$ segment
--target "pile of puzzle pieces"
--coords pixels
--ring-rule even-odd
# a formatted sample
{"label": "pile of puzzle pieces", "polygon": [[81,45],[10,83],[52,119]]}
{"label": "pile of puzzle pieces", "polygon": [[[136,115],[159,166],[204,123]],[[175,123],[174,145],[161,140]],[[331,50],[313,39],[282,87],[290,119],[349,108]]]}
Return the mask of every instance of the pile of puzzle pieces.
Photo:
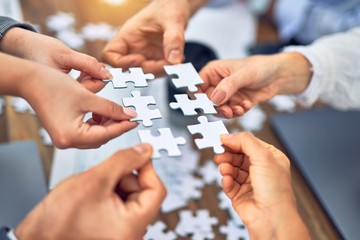
{"label": "pile of puzzle pieces", "polygon": [[[214,105],[205,93],[198,93],[192,94],[198,90],[197,85],[205,83],[203,81],[191,63],[185,63],[163,67],[169,76],[173,76],[172,81],[176,88],[186,88],[191,95],[185,94],[177,94],[174,96],[177,102],[172,102],[169,104],[172,109],[179,109],[183,112],[184,116],[193,116],[198,114],[196,110],[202,110],[202,114],[216,114],[217,112]],[[199,124],[191,125],[187,127],[191,134],[199,133],[204,137],[200,139],[195,139],[195,143],[199,149],[209,148],[212,147],[217,155],[224,152],[220,139],[220,135],[228,133],[227,129],[222,121],[209,122],[207,116],[198,116]],[[153,158],[161,158],[159,150],[165,150],[170,157],[176,157],[182,155],[178,145],[184,145],[187,141],[182,137],[174,137],[170,128],[161,128],[157,130],[160,135],[154,136],[150,130],[139,130],[138,134],[141,142],[147,142],[152,144],[154,149]],[[138,90],[131,93],[132,97],[122,99],[124,107],[134,107],[138,115],[130,121],[139,121],[146,127],[151,127],[153,124],[153,120],[163,118],[159,109],[150,109],[149,106],[157,104],[153,96],[142,96]],[[154,75],[149,73],[145,74],[141,68],[131,68],[126,73],[120,68],[114,68],[109,70],[113,74],[113,79],[104,81],[111,81],[115,89],[127,88],[127,83],[131,82],[135,88],[142,88],[148,86],[148,80],[154,79]],[[196,99],[189,99],[193,97]]]}

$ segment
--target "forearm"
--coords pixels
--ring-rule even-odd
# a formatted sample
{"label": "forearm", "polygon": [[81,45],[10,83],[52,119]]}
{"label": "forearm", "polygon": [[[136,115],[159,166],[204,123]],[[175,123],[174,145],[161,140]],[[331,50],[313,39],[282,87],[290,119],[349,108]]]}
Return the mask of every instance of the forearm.
{"label": "forearm", "polygon": [[259,239],[270,240],[281,240],[285,239],[302,240],[306,240],[311,239],[308,231],[297,211],[293,206],[289,208],[283,208],[283,210],[278,210],[274,213],[270,213],[262,219],[260,219],[252,224],[247,226],[251,239],[255,240]]}
{"label": "forearm", "polygon": [[[30,41],[35,31],[35,30],[31,25],[19,22],[7,17],[0,16],[0,51],[17,56],[21,53],[23,46],[27,46],[27,41]],[[23,42],[18,42],[21,38]],[[22,43],[21,45],[18,43]]]}
{"label": "forearm", "polygon": [[1,64],[0,71],[0,95],[8,95],[15,96],[24,97],[23,89],[29,88],[31,83],[36,80],[36,75],[38,74],[40,67],[35,66],[38,64],[32,62],[2,53],[0,53],[0,60]]}
{"label": "forearm", "polygon": [[356,47],[360,40],[360,28],[356,28],[352,30],[344,33],[340,33],[320,38],[309,46],[297,46],[285,48],[285,51],[303,55],[311,64],[314,72],[309,85],[305,91],[298,98],[299,102],[305,106],[311,106],[315,101],[319,99],[332,106],[343,109],[360,109],[360,81],[358,67],[359,69],[360,50]]}
{"label": "forearm", "polygon": [[291,53],[281,53],[270,56],[273,58],[271,62],[272,62],[275,68],[274,73],[272,77],[276,83],[277,89],[277,94],[298,94],[303,92],[308,86],[312,77],[312,67],[309,61],[300,53],[293,52]]}
{"label": "forearm", "polygon": [[3,37],[0,42],[0,51],[8,54],[22,58],[31,59],[32,57],[32,53],[36,51],[36,48],[40,48],[38,39],[44,36],[28,30],[17,27],[13,28],[9,29]]}

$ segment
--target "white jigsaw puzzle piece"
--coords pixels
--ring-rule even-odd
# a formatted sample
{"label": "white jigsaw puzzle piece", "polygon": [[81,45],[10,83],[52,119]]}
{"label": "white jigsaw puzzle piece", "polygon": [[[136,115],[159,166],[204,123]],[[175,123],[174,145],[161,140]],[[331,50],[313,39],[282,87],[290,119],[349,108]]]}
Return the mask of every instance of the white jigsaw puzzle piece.
{"label": "white jigsaw puzzle piece", "polygon": [[196,109],[202,109],[203,114],[216,114],[217,112],[215,108],[215,104],[211,101],[205,93],[198,93],[193,95],[197,98],[194,100],[189,99],[188,95],[186,94],[175,94],[174,96],[177,102],[172,102],[169,104],[172,109],[178,109],[180,108],[185,116],[190,116],[197,115]]}
{"label": "white jigsaw puzzle piece", "polygon": [[24,113],[28,111],[30,113],[34,115],[36,114],[32,107],[31,106],[25,99],[19,97],[15,97],[12,99],[12,103],[11,103],[17,113]]}
{"label": "white jigsaw puzzle piece", "polygon": [[125,107],[129,107],[130,106],[134,107],[137,113],[136,117],[131,119],[130,121],[142,121],[142,122],[145,127],[149,127],[153,125],[152,119],[158,119],[162,118],[161,112],[157,109],[151,109],[147,106],[150,105],[157,105],[153,96],[141,96],[140,92],[138,91],[134,91],[130,94],[134,97],[128,98],[123,98],[122,100]]}
{"label": "white jigsaw puzzle piece", "polygon": [[0,116],[3,112],[3,111],[5,104],[5,99],[1,97],[0,98]]}
{"label": "white jigsaw puzzle piece", "polygon": [[228,220],[226,226],[220,226],[219,231],[221,233],[227,236],[226,239],[227,240],[250,240],[250,237],[248,232],[245,226],[237,226],[233,221],[229,220]]}
{"label": "white jigsaw puzzle piece", "polygon": [[40,128],[39,130],[39,134],[43,140],[44,145],[48,146],[52,146],[53,144],[50,136],[47,131],[43,128]]}
{"label": "white jigsaw puzzle piece", "polygon": [[112,75],[113,75],[113,79],[105,80],[103,81],[107,82],[111,81],[115,89],[122,88],[127,88],[127,87],[126,83],[131,82],[133,83],[136,88],[145,87],[149,86],[148,85],[147,80],[151,80],[155,78],[155,76],[154,75],[150,73],[144,74],[142,68],[138,67],[134,68],[129,68],[129,71],[122,71],[122,68],[110,68],[109,70]]}
{"label": "white jigsaw puzzle piece", "polygon": [[220,135],[229,133],[224,124],[222,121],[208,122],[208,121],[207,117],[203,116],[199,116],[197,120],[201,123],[199,124],[191,125],[187,126],[188,130],[193,134],[199,133],[204,137],[200,139],[195,139],[195,143],[199,149],[202,149],[211,147],[213,148],[215,153],[218,154],[224,153],[224,151],[225,151],[223,147],[220,139]]}
{"label": "white jigsaw puzzle piece", "polygon": [[211,217],[208,210],[201,209],[197,211],[195,217],[190,210],[184,210],[179,213],[180,220],[175,230],[176,233],[181,236],[184,237],[190,234],[192,235],[192,239],[202,240],[209,239],[213,239],[214,235],[212,227],[218,224],[218,219],[215,217]]}
{"label": "white jigsaw puzzle piece", "polygon": [[185,64],[181,64],[164,66],[164,69],[168,75],[177,75],[177,78],[172,78],[172,81],[176,88],[180,88],[187,87],[190,92],[196,92],[198,89],[196,85],[203,84],[204,82],[192,64],[193,63],[183,63]]}
{"label": "white jigsaw puzzle piece", "polygon": [[156,223],[152,225],[147,228],[147,231],[143,239],[144,240],[176,240],[177,237],[175,233],[172,231],[165,232],[165,231],[167,227],[164,222],[160,221],[157,221]]}
{"label": "white jigsaw puzzle piece", "polygon": [[141,142],[144,143],[144,142],[152,144],[153,148],[153,155],[152,157],[153,159],[161,157],[160,152],[160,150],[166,150],[169,157],[176,157],[181,156],[181,152],[178,146],[179,145],[184,145],[186,142],[185,138],[181,137],[179,137],[175,138],[172,133],[170,129],[171,128],[161,128],[157,131],[161,134],[157,136],[152,136],[151,130],[139,130],[138,133]]}

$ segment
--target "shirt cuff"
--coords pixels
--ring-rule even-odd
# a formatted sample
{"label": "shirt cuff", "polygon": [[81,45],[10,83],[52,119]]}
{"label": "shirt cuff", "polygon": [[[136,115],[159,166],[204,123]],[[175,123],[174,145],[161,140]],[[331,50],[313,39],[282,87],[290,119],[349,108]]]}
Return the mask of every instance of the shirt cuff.
{"label": "shirt cuff", "polygon": [[4,36],[7,31],[14,27],[18,27],[35,32],[36,32],[35,28],[32,25],[28,24],[19,22],[14,20],[14,19],[7,17],[0,16],[0,39]]}

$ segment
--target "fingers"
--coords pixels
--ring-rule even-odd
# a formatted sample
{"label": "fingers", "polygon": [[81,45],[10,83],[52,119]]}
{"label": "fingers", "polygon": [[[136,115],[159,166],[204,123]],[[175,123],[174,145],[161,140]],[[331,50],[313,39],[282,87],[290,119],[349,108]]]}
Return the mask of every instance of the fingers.
{"label": "fingers", "polygon": [[104,64],[98,62],[96,58],[89,56],[85,54],[74,51],[72,51],[69,58],[67,58],[65,64],[68,66],[64,66],[70,69],[75,69],[86,73],[94,78],[99,79],[112,79],[112,76],[110,72],[105,68]]}
{"label": "fingers", "polygon": [[125,178],[135,170],[140,170],[144,168],[151,160],[150,160],[152,153],[152,147],[148,144],[140,144],[135,147],[120,151],[117,152],[108,159],[92,169],[92,171],[95,171],[104,190],[108,191],[113,192],[118,183],[124,178]]}
{"label": "fingers", "polygon": [[218,84],[210,97],[213,102],[220,105],[225,104],[242,86],[241,80],[235,75],[230,75],[230,76],[223,78]]}
{"label": "fingers", "polygon": [[86,107],[85,111],[90,112],[92,112],[107,118],[120,121],[121,120],[128,120],[132,118],[137,116],[137,114],[133,109],[129,108],[125,108],[107,99],[94,95],[92,95],[91,99],[87,100]]}
{"label": "fingers", "polygon": [[230,152],[235,153],[242,153],[248,157],[249,157],[250,164],[253,163],[257,162],[261,163],[265,159],[266,159],[269,153],[268,149],[264,143],[259,140],[251,134],[246,132],[244,132],[237,134],[233,134],[223,135],[221,136],[221,140],[223,144]]}
{"label": "fingers", "polygon": [[172,64],[178,64],[182,62],[184,58],[184,47],[185,39],[184,35],[185,27],[185,23],[181,22],[171,22],[167,21],[165,28],[163,44],[164,44],[164,54],[167,61]]}
{"label": "fingers", "polygon": [[60,148],[75,147],[82,149],[92,148],[96,148],[106,143],[110,140],[121,135],[126,132],[138,126],[138,122],[130,122],[126,120],[122,121],[117,121],[109,120],[105,123],[99,125],[95,123],[87,125],[83,123],[84,127],[79,129],[76,134],[70,142],[64,145],[56,146]]}
{"label": "fingers", "polygon": [[[140,204],[146,209],[148,210],[151,215],[150,218],[152,218],[158,213],[154,213],[154,209],[159,209],[161,204],[166,196],[166,191],[165,187],[158,176],[154,170],[152,162],[150,162],[141,169],[139,173],[139,183],[141,187],[144,191],[140,194],[139,199]],[[151,201],[148,200],[151,199]]]}

